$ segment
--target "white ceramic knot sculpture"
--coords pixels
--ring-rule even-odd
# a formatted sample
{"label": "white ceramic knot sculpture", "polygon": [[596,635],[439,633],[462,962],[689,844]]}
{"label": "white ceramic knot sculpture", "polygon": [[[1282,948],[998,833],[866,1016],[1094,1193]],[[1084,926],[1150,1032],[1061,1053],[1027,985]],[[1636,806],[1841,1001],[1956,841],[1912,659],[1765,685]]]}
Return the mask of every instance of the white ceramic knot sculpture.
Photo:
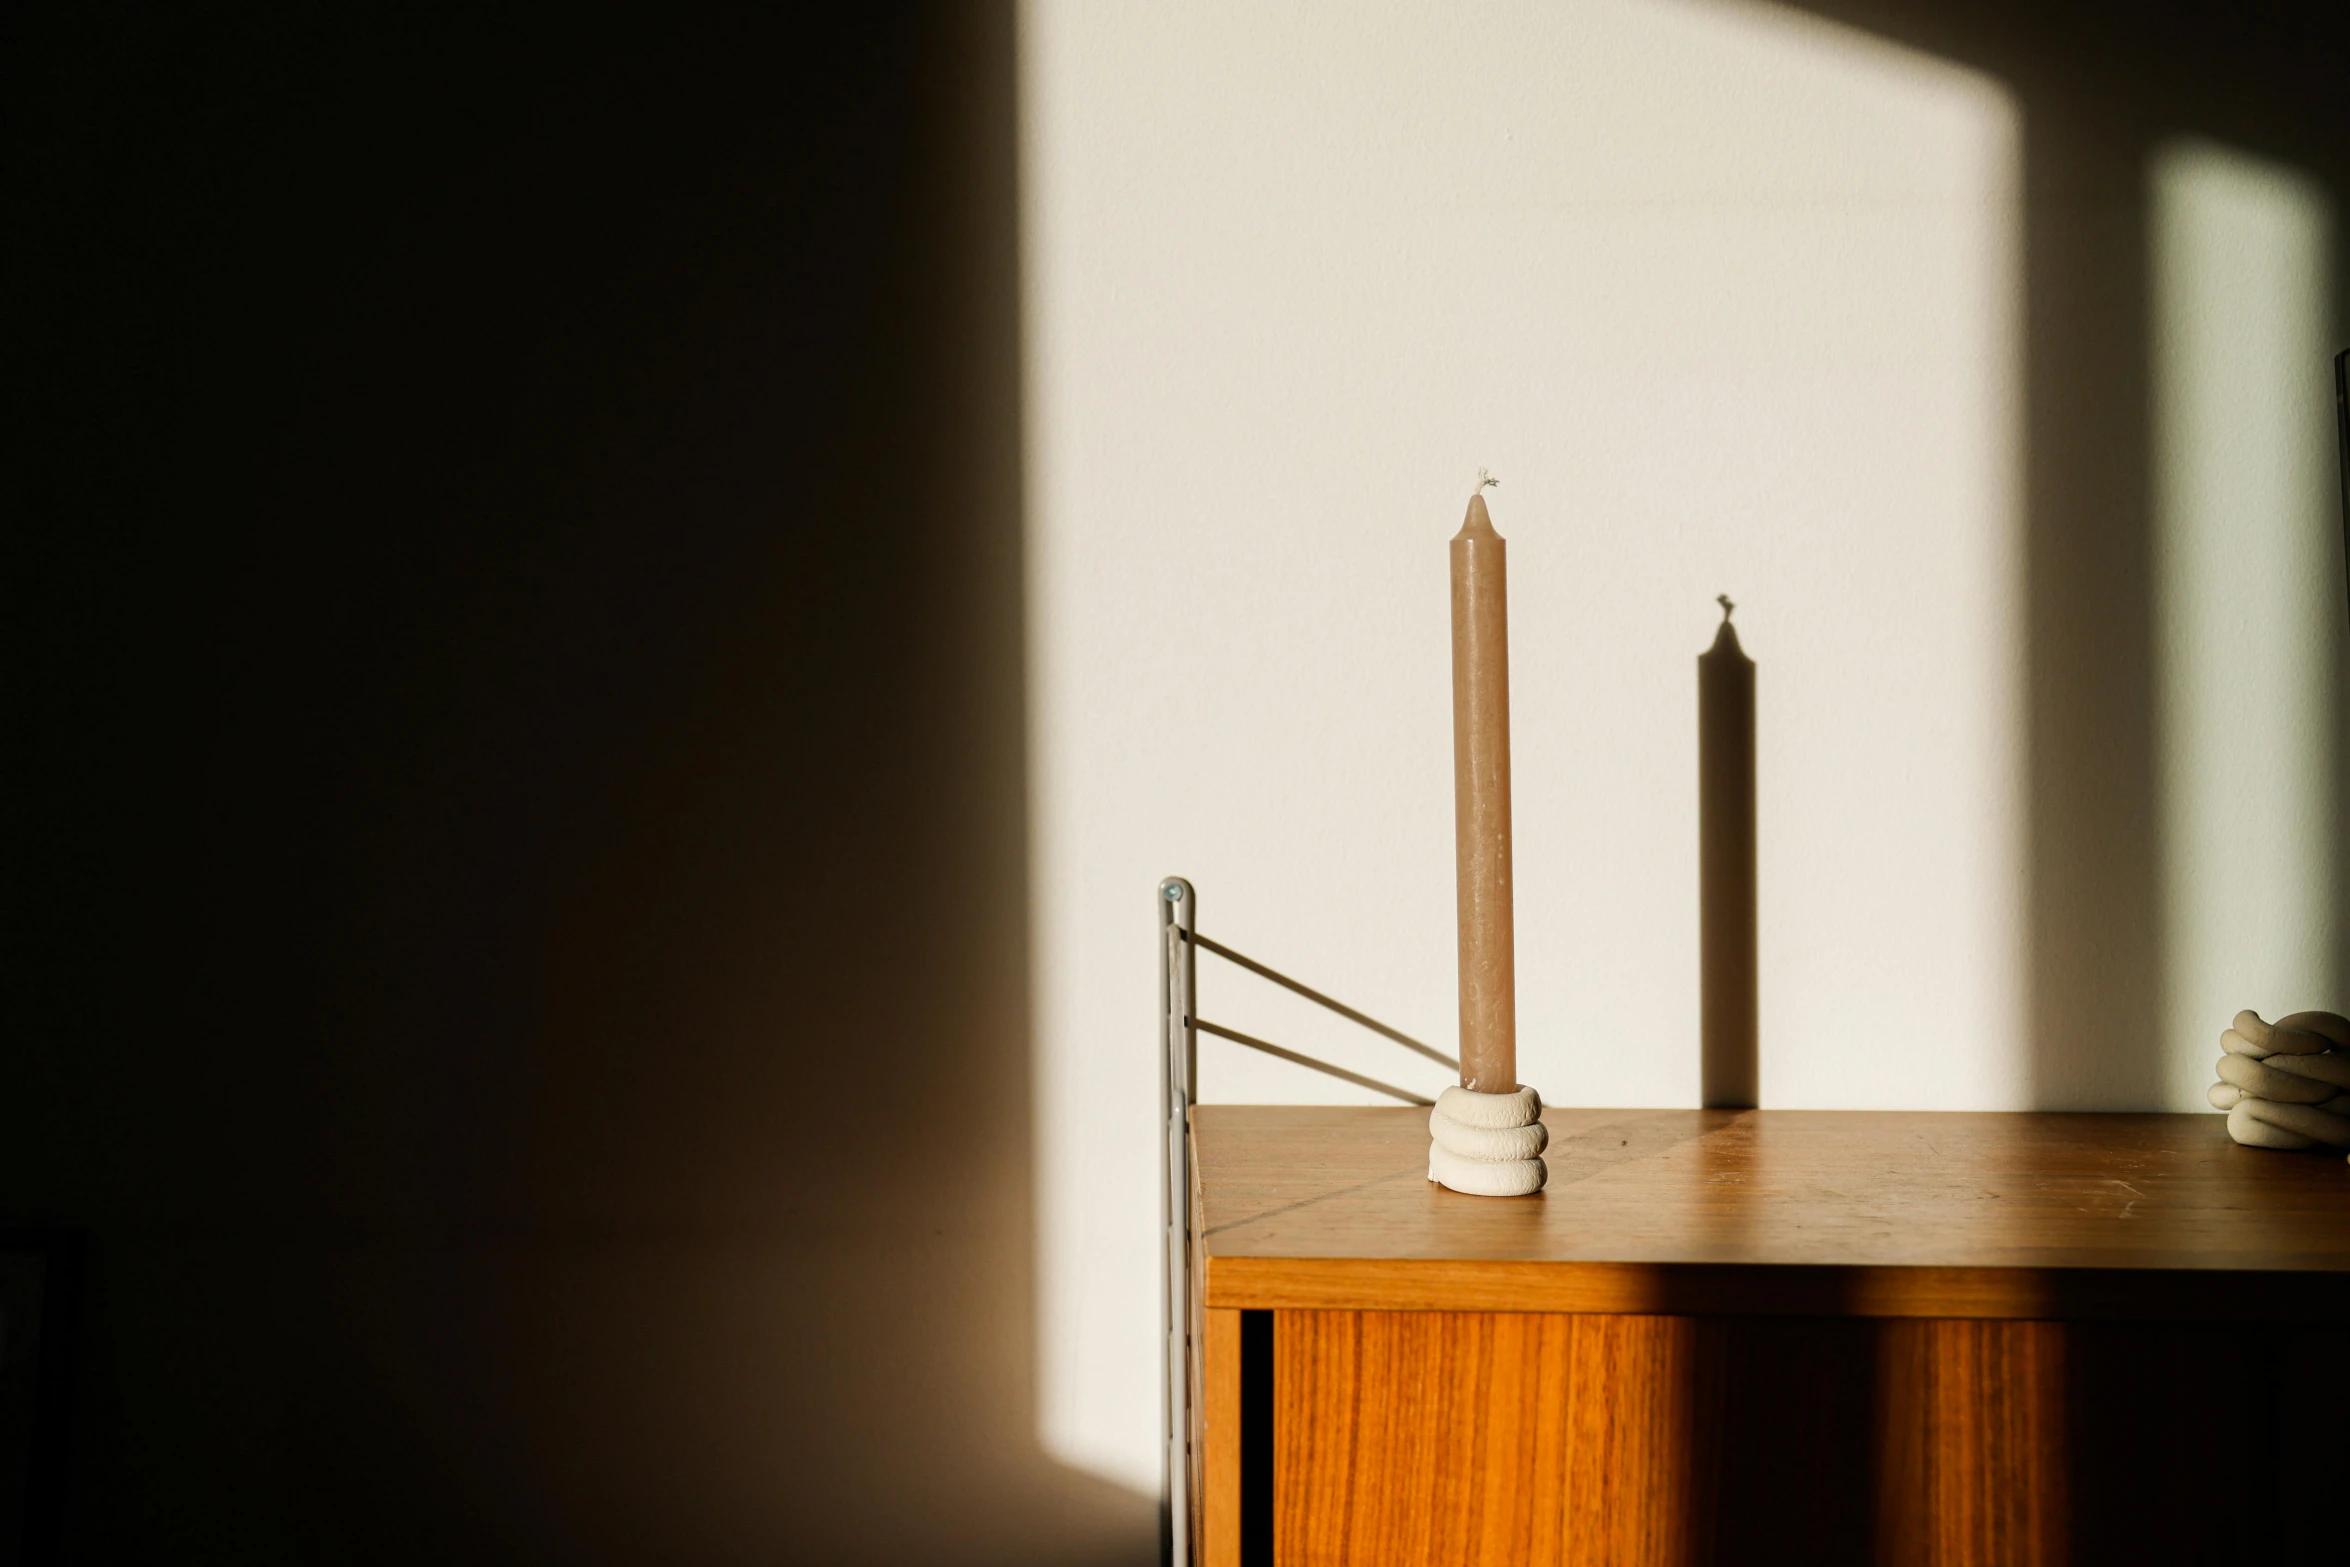
{"label": "white ceramic knot sculpture", "polygon": [[1547,1145],[1547,1130],[1540,1120],[1540,1097],[1534,1089],[1522,1085],[1510,1094],[1488,1094],[1448,1086],[1430,1113],[1431,1143],[1428,1178],[1454,1191],[1473,1195],[1522,1196],[1540,1190],[1548,1172],[1540,1156]]}
{"label": "white ceramic knot sculpture", "polygon": [[2273,1149],[2350,1148],[2350,1020],[2331,1012],[2307,1011],[2284,1016],[2272,1024],[2246,1009],[2222,1035],[2223,1054],[2217,1065],[2219,1080],[2207,1091],[2210,1104],[2227,1113],[2228,1133],[2241,1145]]}

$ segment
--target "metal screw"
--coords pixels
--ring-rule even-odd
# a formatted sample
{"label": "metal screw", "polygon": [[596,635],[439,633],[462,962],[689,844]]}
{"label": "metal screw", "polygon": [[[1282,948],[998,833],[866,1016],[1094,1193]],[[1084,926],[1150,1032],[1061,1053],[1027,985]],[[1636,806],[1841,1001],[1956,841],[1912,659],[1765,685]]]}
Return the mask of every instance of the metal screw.
{"label": "metal screw", "polygon": [[1162,892],[1167,901],[1180,903],[1182,894],[1181,886],[1176,882],[1163,883]]}

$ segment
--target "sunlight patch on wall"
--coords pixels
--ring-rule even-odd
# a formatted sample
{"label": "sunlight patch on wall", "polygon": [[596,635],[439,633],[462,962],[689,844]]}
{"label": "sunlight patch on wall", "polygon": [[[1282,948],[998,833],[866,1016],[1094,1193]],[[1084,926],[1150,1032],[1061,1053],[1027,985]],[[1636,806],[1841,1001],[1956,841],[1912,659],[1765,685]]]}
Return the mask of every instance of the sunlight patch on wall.
{"label": "sunlight patch on wall", "polygon": [[2335,876],[2340,785],[2334,754],[2342,612],[2331,377],[2331,213],[2323,190],[2301,173],[2201,141],[2163,146],[2149,167],[2159,789],[2164,866],[2165,1098],[2173,1109],[2203,1109],[2221,1032],[2237,1009],[2340,1008]]}
{"label": "sunlight patch on wall", "polygon": [[[1521,1071],[1557,1103],[1693,1105],[1698,1078],[1695,664],[1729,591],[1758,670],[1763,1097],[1776,1106],[2002,1108],[2029,1102],[2022,1010],[2017,117],[1990,79],[1787,10],[1674,0],[1454,6],[1030,0],[1021,16],[1041,1419],[1054,1455],[1146,1490],[1157,1485],[1155,880],[1175,872],[1197,883],[1203,931],[1438,1045],[1455,1035],[1447,552],[1478,467],[1501,475],[1493,514],[1511,549]],[[1389,1079],[1435,1087],[1430,1071],[1264,984],[1203,963],[1202,1007],[1219,1021]],[[1210,1039],[1200,1049],[1205,1098],[1368,1103],[1368,1096]]]}

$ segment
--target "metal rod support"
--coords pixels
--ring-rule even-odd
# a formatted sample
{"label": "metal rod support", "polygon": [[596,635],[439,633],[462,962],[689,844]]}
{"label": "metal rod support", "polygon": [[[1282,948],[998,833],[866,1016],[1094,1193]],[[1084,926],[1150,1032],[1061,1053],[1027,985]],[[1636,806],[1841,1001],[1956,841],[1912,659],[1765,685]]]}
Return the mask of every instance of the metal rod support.
{"label": "metal rod support", "polygon": [[1196,1036],[1191,1024],[1196,960],[1190,937],[1197,919],[1194,888],[1184,879],[1170,876],[1158,885],[1161,926],[1161,1092],[1164,1423],[1161,1544],[1163,1567],[1192,1567],[1192,1527],[1198,1476],[1192,1449],[1198,1370],[1193,1331],[1188,1113],[1196,1090]]}
{"label": "metal rod support", "polygon": [[1458,1060],[1286,976],[1197,932],[1192,932],[1189,938],[1194,944],[1324,1007],[1401,1045],[1457,1072],[1460,1065]]}
{"label": "metal rod support", "polygon": [[1199,1459],[1203,1386],[1200,1357],[1203,1299],[1194,1286],[1195,1268],[1188,1114],[1197,1097],[1197,1035],[1204,1032],[1415,1106],[1432,1105],[1429,1098],[1196,1017],[1196,952],[1202,948],[1454,1071],[1457,1060],[1198,933],[1196,892],[1188,880],[1168,876],[1156,888],[1160,919],[1160,1004],[1162,1245],[1163,1455],[1161,1543],[1163,1567],[1194,1567],[1201,1497]]}
{"label": "metal rod support", "polygon": [[1192,1019],[1193,1027],[1198,1031],[1213,1035],[1417,1106],[1432,1106],[1434,1100],[1245,1034],[1199,1019]]}

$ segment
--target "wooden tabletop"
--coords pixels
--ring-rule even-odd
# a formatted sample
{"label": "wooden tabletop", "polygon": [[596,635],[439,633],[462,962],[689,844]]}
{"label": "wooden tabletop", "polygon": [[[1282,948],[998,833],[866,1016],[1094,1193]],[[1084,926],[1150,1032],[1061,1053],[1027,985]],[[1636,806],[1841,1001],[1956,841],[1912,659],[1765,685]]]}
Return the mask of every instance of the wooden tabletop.
{"label": "wooden tabletop", "polygon": [[2341,1157],[2243,1149],[2229,1141],[2220,1115],[1547,1109],[1549,1185],[1533,1198],[1460,1196],[1427,1182],[1425,1109],[1209,1106],[1193,1111],[1195,1221],[1209,1306],[1255,1308],[1743,1313],[1961,1317],[2350,1318],[2350,1169]]}

